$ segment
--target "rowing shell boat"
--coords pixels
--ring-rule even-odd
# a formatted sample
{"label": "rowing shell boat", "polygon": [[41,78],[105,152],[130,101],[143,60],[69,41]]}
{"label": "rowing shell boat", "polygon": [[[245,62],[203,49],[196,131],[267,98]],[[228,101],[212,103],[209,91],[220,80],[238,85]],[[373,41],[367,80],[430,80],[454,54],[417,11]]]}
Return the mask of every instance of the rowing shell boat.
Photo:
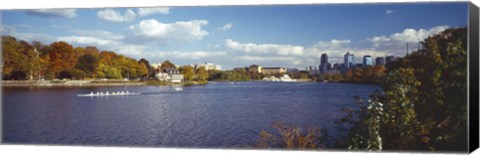
{"label": "rowing shell boat", "polygon": [[136,95],[140,95],[140,93],[128,92],[129,91],[123,92],[125,91],[117,92],[119,91],[115,92],[110,92],[106,91],[108,92],[103,93],[105,92],[100,92],[94,93],[92,92],[88,94],[79,94],[76,96],[83,97],[92,97],[109,96],[125,96]]}

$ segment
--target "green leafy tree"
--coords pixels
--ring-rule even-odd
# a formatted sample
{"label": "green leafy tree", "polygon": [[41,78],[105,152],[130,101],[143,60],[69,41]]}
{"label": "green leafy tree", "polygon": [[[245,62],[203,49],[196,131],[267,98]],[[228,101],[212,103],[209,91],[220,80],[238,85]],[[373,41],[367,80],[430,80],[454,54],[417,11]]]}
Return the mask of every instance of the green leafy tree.
{"label": "green leafy tree", "polygon": [[192,81],[194,78],[195,77],[195,73],[193,67],[189,66],[183,66],[179,68],[179,70],[182,74],[184,77],[185,81]]}
{"label": "green leafy tree", "polygon": [[94,75],[96,71],[98,64],[98,58],[94,55],[89,53],[84,55],[79,58],[78,57],[78,62],[75,68],[80,70],[84,72],[86,75],[94,77]]}
{"label": "green leafy tree", "polygon": [[[466,28],[453,28],[436,35],[429,37],[422,42],[424,48],[394,62],[387,65],[385,75],[381,83],[383,93],[373,95],[367,105],[359,107],[372,107],[354,112],[341,119],[340,124],[348,124],[352,126],[348,132],[347,146],[352,149],[381,150],[432,150],[455,151],[467,151],[467,100],[466,71],[467,65],[466,48]],[[357,116],[358,120],[354,120],[352,116]]]}
{"label": "green leafy tree", "polygon": [[16,38],[9,36],[2,36],[2,62],[3,79],[7,79],[22,80],[32,79],[34,73],[36,72],[37,68],[36,66],[37,58],[38,57],[35,51],[33,46],[28,43],[24,41],[17,41]]}
{"label": "green leafy tree", "polygon": [[207,70],[206,71],[205,67],[201,67],[195,70],[196,78],[199,81],[206,81],[209,76]]}
{"label": "green leafy tree", "polygon": [[167,61],[162,62],[160,67],[160,71],[161,71],[167,68],[176,68],[176,65],[169,61],[169,60],[165,60]]}
{"label": "green leafy tree", "polygon": [[148,62],[147,60],[146,62],[146,60],[142,58],[142,59],[137,62],[139,64],[135,65],[137,66],[137,76],[143,78],[141,79],[146,79],[148,77],[149,73],[149,69],[148,67],[150,66]]}
{"label": "green leafy tree", "polygon": [[74,80],[83,79],[85,75],[86,74],[82,71],[77,69],[67,69],[65,70],[64,70],[60,72],[59,71],[58,78],[61,79],[76,79]]}
{"label": "green leafy tree", "polygon": [[147,78],[154,77],[155,75],[155,70],[147,60],[143,58],[142,58],[137,62],[141,63],[146,66],[147,70]]}

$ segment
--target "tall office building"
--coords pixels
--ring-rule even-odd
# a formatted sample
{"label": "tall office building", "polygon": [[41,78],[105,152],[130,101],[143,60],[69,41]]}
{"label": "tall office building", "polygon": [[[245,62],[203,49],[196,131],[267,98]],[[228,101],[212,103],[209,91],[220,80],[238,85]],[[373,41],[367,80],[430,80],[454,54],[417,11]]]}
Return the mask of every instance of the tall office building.
{"label": "tall office building", "polygon": [[321,56],[321,60],[320,65],[322,65],[328,63],[328,55],[325,53],[324,52]]}
{"label": "tall office building", "polygon": [[385,65],[385,58],[383,57],[377,57],[375,60],[375,65]]}
{"label": "tall office building", "polygon": [[365,67],[374,65],[373,64],[372,57],[369,55],[365,55],[363,59],[363,66]]}
{"label": "tall office building", "polygon": [[324,52],[321,56],[320,66],[320,70],[321,74],[326,74],[328,70],[328,63],[329,65],[328,60],[328,55],[325,53]]}
{"label": "tall office building", "polygon": [[351,68],[352,67],[354,62],[353,63],[354,55],[352,54],[348,51],[347,52],[344,56],[344,68],[347,69]]}
{"label": "tall office building", "polygon": [[394,61],[395,59],[395,57],[393,56],[387,56],[386,59],[386,64],[387,64]]}

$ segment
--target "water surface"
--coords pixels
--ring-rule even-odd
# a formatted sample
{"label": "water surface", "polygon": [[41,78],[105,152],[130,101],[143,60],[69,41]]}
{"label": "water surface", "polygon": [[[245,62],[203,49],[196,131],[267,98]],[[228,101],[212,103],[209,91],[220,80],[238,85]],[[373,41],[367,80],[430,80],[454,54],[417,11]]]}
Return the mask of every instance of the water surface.
{"label": "water surface", "polygon": [[[271,130],[271,124],[276,121],[280,121],[298,126],[317,126],[335,133],[334,122],[344,115],[341,111],[341,107],[354,107],[353,96],[357,95],[365,98],[376,90],[379,86],[358,84],[324,83],[284,83],[262,82],[219,82],[206,85],[184,87],[180,92],[169,86],[86,87],[65,87],[45,88],[23,87],[3,87],[3,143],[88,145],[131,146],[184,147],[244,148],[257,143],[259,133],[262,129]],[[133,92],[142,92],[137,96],[77,97],[77,94],[101,91],[128,91]]]}

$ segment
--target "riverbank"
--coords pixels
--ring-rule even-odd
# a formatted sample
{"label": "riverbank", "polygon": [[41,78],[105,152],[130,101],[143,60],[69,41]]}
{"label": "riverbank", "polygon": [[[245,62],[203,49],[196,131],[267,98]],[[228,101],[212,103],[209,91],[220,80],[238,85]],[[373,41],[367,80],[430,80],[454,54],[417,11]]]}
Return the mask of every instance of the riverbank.
{"label": "riverbank", "polygon": [[43,81],[2,81],[2,86],[9,87],[54,87],[58,86],[67,87],[80,87],[99,86],[135,86],[146,85],[146,82],[137,81],[133,81],[111,80],[106,81],[90,80],[45,80]]}
{"label": "riverbank", "polygon": [[142,86],[146,85],[161,86],[184,85],[184,86],[193,85],[203,85],[208,84],[208,81],[187,81],[179,83],[175,83],[163,81],[158,81],[154,80],[150,81],[133,81],[113,80],[46,80],[42,81],[2,81],[2,86],[9,87],[80,87],[103,86]]}
{"label": "riverbank", "polygon": [[[135,81],[113,80],[55,80],[33,81],[12,81],[8,80],[6,81],[2,80],[1,85],[7,87],[80,87],[103,86],[143,86],[147,85],[154,86],[164,86],[181,85],[185,86],[194,85],[202,85],[209,84],[209,81],[186,81],[179,83],[174,83],[170,82],[153,80],[147,81]],[[256,81],[210,81],[213,82],[275,82],[273,81],[267,81],[260,80]],[[370,84],[372,83],[350,82],[346,82],[342,81],[340,82],[332,82],[335,83],[342,83],[363,84]],[[305,80],[301,80],[291,81],[292,82],[316,82],[309,80]]]}

